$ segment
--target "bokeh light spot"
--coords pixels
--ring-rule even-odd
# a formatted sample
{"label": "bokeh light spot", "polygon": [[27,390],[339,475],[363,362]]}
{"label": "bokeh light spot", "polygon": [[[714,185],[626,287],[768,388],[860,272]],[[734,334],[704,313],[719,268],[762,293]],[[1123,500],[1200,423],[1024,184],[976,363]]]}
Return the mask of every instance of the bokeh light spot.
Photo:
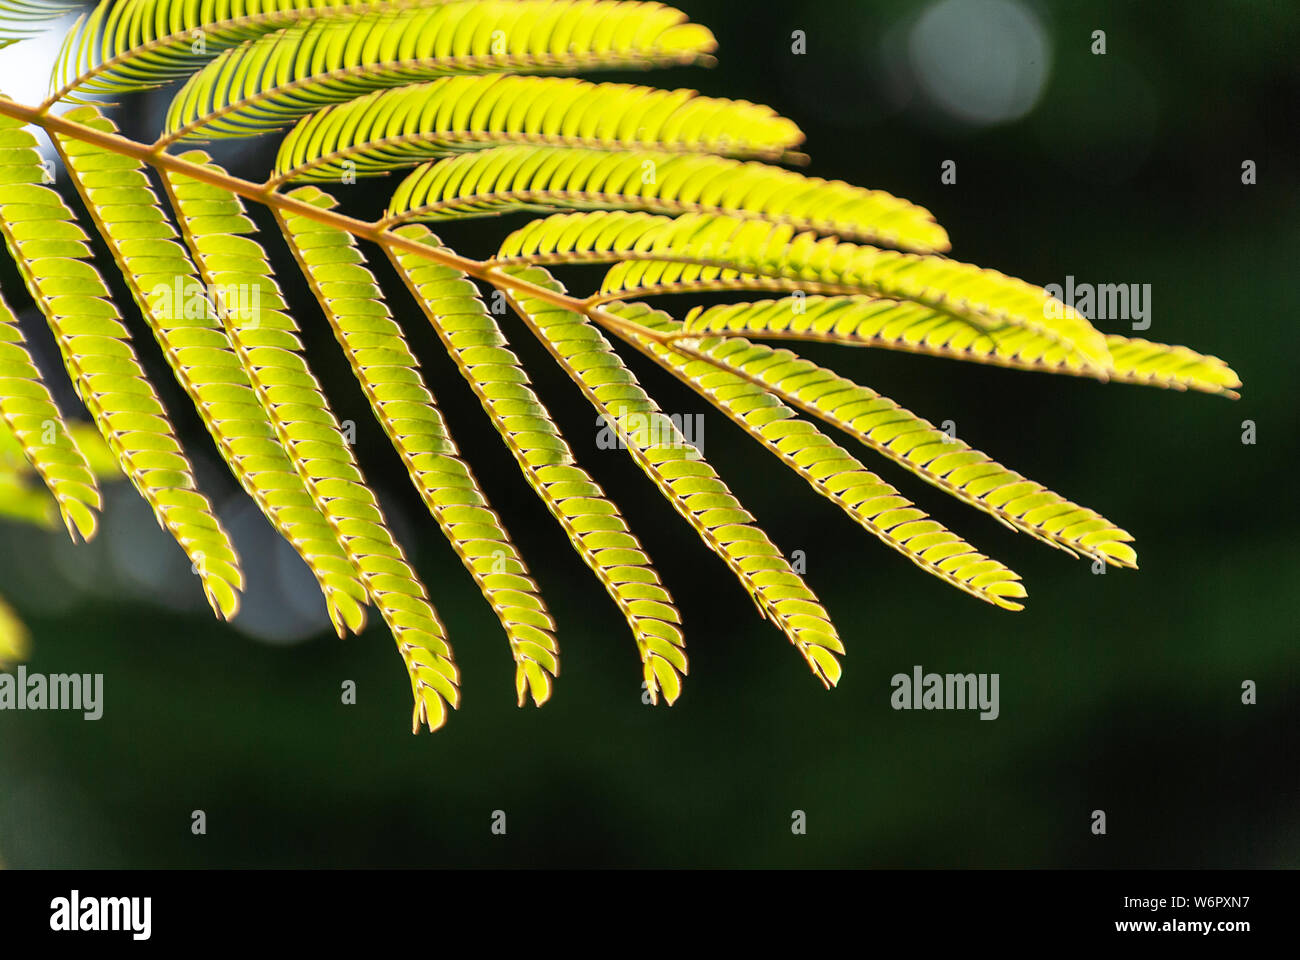
{"label": "bokeh light spot", "polygon": [[917,83],[928,100],[947,114],[968,124],[983,126],[1013,121],[1029,114],[1042,94],[1050,69],[1050,48],[1043,25],[1029,9],[1014,0],[940,0],[925,10],[912,27],[908,41],[908,59]]}

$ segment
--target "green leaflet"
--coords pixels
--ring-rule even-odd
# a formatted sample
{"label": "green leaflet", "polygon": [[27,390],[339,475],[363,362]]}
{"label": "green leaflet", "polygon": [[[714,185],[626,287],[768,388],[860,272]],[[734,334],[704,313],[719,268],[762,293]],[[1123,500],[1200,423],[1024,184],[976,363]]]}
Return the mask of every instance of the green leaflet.
{"label": "green leaflet", "polygon": [[137,359],[128,334],[102,280],[92,265],[87,239],[56,192],[42,185],[42,169],[33,138],[18,121],[0,116],[0,230],[32,296],[50,325],[73,383],[122,468],[168,530],[186,552],[216,614],[227,619],[235,614],[243,581],[234,549],[207,500],[198,490],[191,469],[164,410]]}
{"label": "green leaflet", "polygon": [[[633,632],[642,661],[645,688],[654,703],[661,692],[670,705],[678,697],[687,665],[677,610],[649,560],[615,506],[584,470],[576,465],[570,449],[549,414],[529,386],[529,380],[472,283],[460,272],[388,247],[390,257],[533,488],[564,529],[574,547],[624,614]],[[397,231],[401,236],[437,247],[439,241],[423,226],[410,225]]]}
{"label": "green leaflet", "polygon": [[[364,628],[366,592],[325,516],[315,505],[280,443],[217,313],[213,297],[240,300],[250,291],[202,282],[177,233],[161,208],[140,162],[80,141],[58,138],[67,169],[113,255],[179,383],[191,399],[224,462],[270,522],[304,560],[322,591],[331,620],[340,636]],[[116,127],[92,107],[80,107],[67,115],[97,129],[115,133]]]}
{"label": "green leaflet", "polygon": [[114,94],[151,89],[188,75],[221,52],[290,25],[325,18],[355,16],[358,12],[390,10],[443,3],[449,0],[204,0],[101,0],[90,13],[82,17],[64,39],[52,79],[59,99],[79,101],[83,95]]}
{"label": "green leaflet", "polygon": [[535,77],[491,75],[451,77],[369,93],[354,100],[324,108],[299,121],[281,143],[276,160],[275,181],[342,181],[352,176],[373,176],[451,154],[511,143],[579,147],[697,152],[779,159],[804,140],[797,126],[764,105],[699,96],[692,90],[664,90],[618,83],[595,83],[568,77]]}
{"label": "green leaflet", "polygon": [[[19,487],[30,492],[32,504],[41,504],[39,511],[21,511],[21,519],[35,520],[45,526],[53,528],[57,525],[60,513],[56,500],[25,450],[22,442],[4,419],[0,417],[0,473],[9,490]],[[121,472],[114,453],[105,442],[94,425],[80,420],[68,420],[64,426],[68,443],[76,450],[76,455],[86,465],[93,481],[121,479]],[[13,505],[0,499],[0,513]],[[54,420],[47,424],[53,434]]]}
{"label": "green leaflet", "polygon": [[39,25],[62,16],[80,5],[80,0],[0,0],[0,49],[28,38],[39,31]]}
{"label": "green leaflet", "polygon": [[58,522],[59,509],[32,466],[19,439],[11,430],[4,420],[0,418],[0,518],[31,524],[53,530]]}
{"label": "green leaflet", "polygon": [[0,296],[0,417],[53,497],[70,536],[90,540],[96,532],[97,514],[102,504],[95,477],[52,398],[42,376],[24,345],[22,333],[8,304]]}
{"label": "green leaflet", "polygon": [[949,248],[946,232],[935,223],[930,212],[887,193],[814,178],[769,165],[714,156],[523,145],[511,145],[464,154],[421,166],[401,183],[394,193],[386,213],[389,221],[457,219],[527,210],[548,212],[557,208],[642,210],[664,214],[701,213],[786,224],[795,229],[827,233],[928,253]]}
{"label": "green leaflet", "polygon": [[617,212],[559,214],[533,222],[511,234],[499,250],[500,262],[549,264],[616,262],[601,287],[604,294],[667,282],[722,279],[751,275],[847,286],[866,294],[923,304],[984,329],[1009,326],[1023,327],[1061,344],[1069,357],[1102,376],[1113,367],[1104,338],[1079,312],[1052,299],[1044,290],[997,272],[939,257],[896,252],[820,238],[810,232],[798,233],[791,227],[716,215],[687,214],[675,219],[650,214]]}
{"label": "green leaflet", "polygon": [[[34,440],[29,435],[29,414],[13,418],[20,426],[15,434],[8,419],[0,416],[0,518],[53,528],[66,492],[55,490],[73,483],[88,487],[98,498],[95,477],[112,477],[118,475],[116,459],[92,426],[75,421],[65,425],[61,419],[47,419]],[[0,597],[0,667],[26,658],[30,637],[17,615]],[[34,388],[26,392],[12,392],[15,383],[44,387],[39,381],[28,380],[25,375],[9,377],[14,368],[30,364],[30,358],[22,364],[12,360],[9,350],[22,342],[4,339],[4,324],[0,324],[0,387],[26,403],[34,403],[41,396]],[[63,517],[75,542],[78,531],[87,539],[95,533],[95,514],[87,508],[90,524],[75,528],[65,512]],[[84,471],[84,478],[51,482],[51,475],[77,476]],[[56,442],[46,444],[42,433],[47,429]],[[30,447],[38,447],[39,457],[33,457]]]}
{"label": "green leaflet", "polygon": [[[794,412],[768,390],[707,362],[683,356],[647,337],[625,336],[626,340],[712,402],[750,435],[770,449],[819,493],[832,501],[872,534],[923,569],[963,591],[1005,609],[1020,610],[1025,591],[1017,574],[983,555],[921,511],[808,422],[797,417]],[[613,304],[608,308],[618,316],[660,333],[675,331],[679,326],[663,313],[642,304]]]}
{"label": "green leaflet", "polygon": [[[1138,338],[1128,338],[1117,335],[1106,335],[1106,341],[1115,366],[1111,378],[1124,382],[1180,390],[1190,390],[1218,394],[1235,400],[1240,397],[1234,388],[1242,386],[1239,376],[1219,357],[1200,354],[1183,346],[1155,343]],[[1039,362],[1030,368],[1078,375],[1082,373],[1063,357],[1051,365]]]}
{"label": "green leaflet", "polygon": [[[42,382],[27,375],[32,365],[22,345],[9,309],[0,299],[0,321],[0,408],[7,414],[0,418],[0,518],[50,527],[69,494],[55,492],[59,486],[85,485],[95,496],[94,507],[99,507],[94,475],[79,447],[87,441],[83,431],[70,432],[50,402]],[[0,596],[0,669],[26,659],[30,645],[30,634],[12,607]],[[53,442],[46,444],[38,429],[32,439],[31,414],[25,411],[39,402],[50,404]],[[68,509],[62,515],[75,542],[78,531],[87,539],[94,534],[95,515],[90,506],[78,501],[89,521],[72,521]],[[17,400],[24,412],[11,416],[10,399]],[[51,481],[51,475],[78,476],[78,480]],[[104,467],[103,458],[107,451],[97,451],[96,466]],[[38,472],[45,483],[45,489],[35,477]],[[20,361],[14,352],[15,348],[23,354]]]}
{"label": "green leaflet", "polygon": [[345,102],[371,91],[454,74],[497,72],[572,72],[577,70],[696,62],[715,47],[711,32],[688,22],[680,11],[654,3],[633,3],[614,0],[469,0],[422,10],[318,21],[290,28],[224,52],[188,80],[169,105],[162,142],[220,137],[245,137],[284,126],[296,118],[333,103]]}
{"label": "green leaflet", "polygon": [[[516,692],[521,707],[529,693],[538,707],[550,697],[553,676],[558,673],[558,645],[553,634],[554,624],[530,573],[453,440],[405,340],[350,233],[300,217],[280,215],[280,225],[364,391],[376,417],[400,455],[419,494],[505,628],[516,665]],[[312,186],[292,192],[293,198],[326,209],[334,209],[334,200]]]}
{"label": "green leaflet", "polygon": [[[838,682],[841,670],[835,655],[845,652],[835,629],[819,601],[696,449],[690,446],[675,423],[657,407],[596,326],[579,313],[556,307],[538,298],[505,293],[508,299],[623,442],[643,471],[706,544],[731,570],[766,617],[783,632],[828,688]],[[526,278],[540,286],[563,292],[558,283],[537,267]]]}
{"label": "green leaflet", "polygon": [[785,350],[776,350],[736,337],[672,340],[672,350],[710,362],[758,384],[786,402],[845,431],[863,443],[951,495],[990,514],[1015,529],[1070,552],[1079,551],[1119,566],[1136,567],[1136,554],[1131,546],[1132,536],[1093,511],[1080,506],[1006,468],[889,399]]}
{"label": "green leaflet", "polygon": [[[316,379],[308,367],[293,318],[288,313],[264,250],[247,236],[255,230],[236,194],[171,172],[164,178],[185,239],[208,285],[258,292],[255,308],[250,302],[222,311],[226,329],[278,437],[317,507],[329,520],[355,570],[390,629],[407,668],[414,697],[413,730],[425,723],[432,731],[446,722],[446,705],[459,706],[459,676],[445,631],[420,579],[407,562]],[[195,151],[186,158],[219,171],[204,153]]]}
{"label": "green leaflet", "polygon": [[[994,364],[1019,369],[1088,376],[1088,369],[1070,359],[1059,343],[1026,329],[1012,326],[984,331],[944,313],[911,303],[860,296],[799,296],[774,300],[694,309],[685,319],[680,333],[686,335],[735,333],[769,339],[819,340],[841,344],[871,346]],[[1114,365],[1108,376],[1118,381],[1178,389],[1188,389],[1234,397],[1241,380],[1218,358],[1195,353],[1186,348],[1107,334],[1106,341]]]}
{"label": "green leaflet", "polygon": [[[617,301],[630,302],[635,299],[684,294],[698,295],[704,293],[750,291],[773,293],[791,293],[807,296],[819,294],[855,294],[855,288],[851,286],[788,278],[775,278],[727,271],[728,276],[714,276],[706,280],[699,277],[681,279],[677,277],[684,264],[641,261],[648,268],[638,283],[630,279],[608,292],[597,292],[588,299],[595,306]],[[958,322],[979,332],[983,331],[962,319]]]}

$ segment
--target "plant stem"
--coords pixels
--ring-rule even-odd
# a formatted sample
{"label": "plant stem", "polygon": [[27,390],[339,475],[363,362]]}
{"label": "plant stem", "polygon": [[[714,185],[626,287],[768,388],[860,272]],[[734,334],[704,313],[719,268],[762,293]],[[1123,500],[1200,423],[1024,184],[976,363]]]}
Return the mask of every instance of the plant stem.
{"label": "plant stem", "polygon": [[137,159],[157,169],[171,171],[226,190],[284,214],[301,216],[346,232],[384,247],[400,249],[455,269],[499,288],[505,287],[586,316],[609,329],[627,330],[659,339],[657,333],[640,327],[573,296],[556,292],[502,272],[490,261],[481,261],[459,255],[444,247],[435,247],[397,235],[378,223],[361,220],[332,210],[326,210],[278,192],[271,185],[254,183],[165,152],[154,145],[143,144],[115,133],[106,132],[46,111],[43,107],[33,107],[0,97],[0,114],[40,127],[53,137],[59,134]]}

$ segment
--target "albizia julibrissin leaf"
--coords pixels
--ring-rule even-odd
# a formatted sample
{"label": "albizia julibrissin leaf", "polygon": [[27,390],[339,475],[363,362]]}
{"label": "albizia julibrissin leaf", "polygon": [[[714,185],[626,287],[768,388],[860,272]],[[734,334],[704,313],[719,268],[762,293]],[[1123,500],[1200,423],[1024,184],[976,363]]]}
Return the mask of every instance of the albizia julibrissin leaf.
{"label": "albizia julibrissin leaf", "polygon": [[80,19],[64,39],[53,78],[61,99],[76,99],[70,95],[113,94],[150,89],[189,75],[224,50],[292,25],[322,18],[356,16],[359,12],[406,9],[445,3],[449,0],[219,0],[100,0],[93,11]]}
{"label": "albizia julibrissin leaf", "polygon": [[[1057,342],[1014,326],[984,331],[952,316],[914,303],[860,296],[797,296],[772,300],[693,309],[684,319],[681,335],[738,334],[766,339],[816,340],[848,345],[872,346],[992,364],[1017,369],[1089,376],[1088,369],[1068,359],[1066,352]],[[1235,372],[1217,357],[1202,355],[1186,348],[1108,334],[1105,338],[1114,365],[1108,377],[1117,381],[1183,390],[1194,390],[1236,397],[1234,388],[1242,385]]]}
{"label": "albizia julibrissin leaf", "polygon": [[[1216,394],[1235,399],[1240,396],[1234,388],[1242,386],[1240,378],[1225,362],[1216,356],[1200,354],[1184,346],[1156,343],[1138,338],[1129,338],[1118,335],[1106,335],[1106,341],[1115,366],[1111,377],[1122,382],[1179,390],[1191,390]],[[1029,368],[1048,372],[1086,375],[1064,358],[1058,358],[1054,364],[1040,363]]]}
{"label": "albizia julibrissin leaf", "polygon": [[[597,327],[583,315],[554,305],[537,297],[503,288],[507,298],[624,444],[642,470],[703,541],[732,571],[766,618],[782,631],[828,688],[837,682],[842,671],[835,655],[844,653],[843,645],[820,602],[696,448],[689,444],[676,424],[658,408]],[[542,286],[563,293],[559,284],[538,267],[528,278]]]}
{"label": "albizia julibrissin leaf", "polygon": [[919,303],[982,328],[1023,327],[1062,345],[1069,357],[1104,377],[1113,365],[1103,336],[1079,311],[1052,299],[1044,290],[1000,273],[936,256],[903,253],[796,232],[791,226],[715,215],[687,214],[675,219],[651,214],[613,211],[555,215],[534,221],[508,236],[497,257],[501,262],[523,264],[616,263],[601,285],[604,293],[665,282],[734,278],[749,275],[831,284],[870,295]]}
{"label": "albizia julibrissin leaf", "polygon": [[[54,529],[60,518],[60,506],[41,477],[23,443],[4,418],[0,416],[0,518],[33,524],[46,529]],[[120,477],[120,471],[114,455],[92,424],[74,420],[66,423],[67,438],[79,458],[85,463],[93,480],[115,479]],[[75,526],[68,529],[75,543],[80,534]],[[47,422],[49,431],[56,429],[52,420]],[[44,444],[45,436],[36,442]]]}
{"label": "albizia julibrissin leaf", "polygon": [[725,157],[638,150],[605,150],[525,145],[512,145],[463,154],[420,166],[396,188],[387,210],[388,221],[439,220],[502,214],[521,210],[549,212],[557,208],[642,210],[668,214],[695,213],[718,214],[773,223],[923,252],[948,250],[948,237],[927,210],[883,192],[805,176],[797,172],[757,162],[743,162]]}
{"label": "albizia julibrissin leaf", "polygon": [[276,160],[274,181],[342,181],[351,176],[372,176],[462,151],[512,144],[711,153],[779,159],[805,139],[796,124],[763,105],[701,96],[689,89],[666,90],[620,83],[595,83],[568,77],[533,77],[489,74],[451,77],[369,93],[348,102],[330,106],[300,120],[281,143]]}
{"label": "albizia julibrissin leaf", "polygon": [[54,529],[58,521],[58,507],[31,467],[24,454],[20,443],[4,422],[0,419],[0,520],[8,520],[31,524],[46,529]]}
{"label": "albizia julibrissin leaf", "polygon": [[[677,699],[687,667],[678,611],[653,566],[614,505],[590,476],[577,463],[549,413],[529,386],[529,378],[471,282],[462,272],[389,247],[388,254],[536,493],[562,526],[570,542],[624,614],[638,646],[647,693],[655,703],[661,691],[670,704]],[[402,236],[437,247],[439,241],[423,226],[409,225],[396,231]]]}
{"label": "albizia julibrissin leaf", "polygon": [[79,6],[82,0],[0,0],[0,49],[27,38],[36,33],[45,22],[57,19]]}
{"label": "albizia julibrissin leaf", "polygon": [[253,135],[275,129],[329,104],[349,101],[371,91],[449,75],[471,73],[544,73],[696,62],[716,46],[710,31],[687,21],[684,13],[661,4],[610,0],[468,0],[427,9],[319,21],[283,30],[227,51],[194,75],[174,97],[165,120],[163,141]]}
{"label": "albizia julibrissin leaf", "polygon": [[[178,382],[192,401],[225,464],[275,528],[304,560],[322,591],[331,621],[339,635],[364,628],[366,591],[324,514],[317,509],[279,441],[218,315],[223,295],[238,299],[249,292],[238,287],[213,289],[202,281],[179,236],[161,207],[140,161],[82,141],[59,137],[57,141],[69,175],[87,206]],[[115,124],[87,105],[65,115],[100,131],[116,132]]]}
{"label": "albizia julibrissin leaf", "polygon": [[788,403],[839,428],[921,478],[970,505],[992,515],[1009,526],[1072,553],[1077,551],[1119,566],[1136,567],[1136,553],[1129,544],[1133,537],[1095,512],[1075,504],[998,463],[886,397],[785,350],[777,350],[737,337],[704,337],[669,341],[673,350],[708,362],[760,385]]}
{"label": "albizia julibrissin leaf", "polygon": [[164,409],[139,362],[107,287],[93,266],[87,238],[58,194],[42,184],[43,173],[33,136],[17,121],[0,117],[0,230],[31,294],[49,324],[75,388],[127,476],[186,553],[216,614],[228,619],[236,613],[243,581],[235,551],[206,497],[198,491],[193,472]]}
{"label": "albizia julibrissin leaf", "polygon": [[[164,179],[184,237],[207,284],[219,289],[257,290],[257,303],[228,304],[223,316],[228,333],[278,436],[318,509],[325,514],[393,636],[407,668],[414,697],[413,732],[423,723],[434,731],[446,721],[447,705],[459,705],[459,676],[445,630],[418,576],[408,563],[316,379],[308,367],[295,323],[282,297],[265,251],[247,236],[256,230],[235,193],[168,171]],[[220,170],[202,151],[186,154],[186,160]]]}
{"label": "albizia julibrissin leaf", "polygon": [[73,438],[42,377],[26,348],[22,333],[8,304],[0,296],[0,416],[21,447],[26,458],[52,495],[70,536],[87,540],[94,536],[102,501],[93,472]]}
{"label": "albizia julibrissin leaf", "polygon": [[[703,396],[806,480],[819,493],[834,502],[865,529],[927,572],[970,594],[1008,610],[1024,608],[1017,600],[1027,595],[1017,574],[982,554],[901,496],[897,490],[864,468],[862,464],[763,387],[702,360],[683,356],[650,337],[624,333],[623,338]],[[607,308],[616,315],[658,333],[670,333],[680,327],[666,314],[642,304],[615,303]]]}
{"label": "albizia julibrissin leaf", "polygon": [[[309,281],[375,415],[403,461],[420,496],[505,628],[516,665],[516,689],[520,707],[528,694],[539,707],[550,697],[553,676],[558,673],[558,650],[553,623],[530,572],[454,442],[415,359],[353,237],[344,231],[301,216],[277,213],[282,232]],[[292,191],[290,197],[326,209],[334,209],[336,201],[313,186]]]}

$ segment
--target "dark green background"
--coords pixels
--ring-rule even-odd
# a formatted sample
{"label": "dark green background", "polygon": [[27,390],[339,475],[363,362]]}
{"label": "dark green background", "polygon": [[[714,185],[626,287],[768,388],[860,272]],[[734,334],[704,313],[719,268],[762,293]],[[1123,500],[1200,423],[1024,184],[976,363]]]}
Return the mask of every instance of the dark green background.
{"label": "dark green background", "polygon": [[[955,529],[1024,575],[1031,596],[1025,613],[1005,614],[945,587],[875,541],[716,414],[709,417],[704,449],[783,551],[804,550],[810,583],[837,619],[849,651],[841,684],[830,694],[623,455],[595,449],[594,416],[512,319],[505,326],[583,462],[616,497],[683,608],[692,668],[675,708],[643,706],[635,648],[621,620],[522,480],[431,334],[408,306],[402,311],[453,430],[539,578],[558,625],[565,660],[553,700],[543,710],[515,708],[509,651],[496,621],[411,491],[316,316],[300,313],[340,414],[362,422],[361,454],[448,624],[463,673],[464,706],[436,736],[408,734],[409,685],[382,624],[360,637],[268,646],[211,620],[182,558],[129,496],[115,497],[108,524],[149,539],[175,569],[168,604],[132,599],[112,561],[111,530],[73,562],[58,537],[9,526],[0,531],[0,588],[26,617],[36,640],[30,670],[105,673],[106,709],[99,723],[64,714],[0,714],[0,860],[12,867],[634,865],[687,866],[1295,866],[1300,859],[1295,503],[1297,95],[1295,48],[1300,10],[1294,3],[1062,3],[1035,7],[1052,43],[1053,69],[1039,107],[1021,122],[977,131],[954,126],[916,104],[892,105],[876,62],[882,38],[922,4],[838,2],[776,6],[685,0],[680,6],[719,35],[719,67],[634,78],[769,103],[807,131],[812,173],[887,189],[929,207],[952,234],[955,256],[1032,280],[1152,283],[1152,337],[1227,357],[1246,383],[1242,401],[990,369],[881,351],[806,350],[936,422],[951,418],[969,443],[1113,519],[1136,535],[1142,570],[1106,573],[1007,530],[863,451],[861,458]],[[1001,716],[891,711],[889,677],[912,669],[1001,674]],[[206,464],[202,478],[220,502],[235,490],[170,383],[165,396]],[[706,404],[636,359],[632,364],[669,412],[696,413]],[[442,230],[444,240],[484,254],[506,223]],[[123,126],[146,138],[165,101],[155,96]],[[249,556],[249,604],[279,602],[255,573],[266,558]],[[251,177],[265,166],[268,144],[225,157]],[[342,194],[351,211],[374,215],[380,193],[360,186]],[[1092,30],[1107,30],[1107,56],[1088,53]],[[958,184],[939,184],[942,160],[958,161]],[[1089,833],[1092,810],[1107,811],[1108,836]],[[191,810],[207,812],[208,835],[190,835]],[[488,832],[494,809],[507,811],[508,835]],[[1258,163],[1258,185],[1240,184],[1242,160]],[[807,31],[808,54],[789,53],[793,29]],[[808,835],[790,833],[792,810],[807,811]],[[357,706],[340,705],[340,683],[359,686]],[[1258,683],[1258,706],[1240,704],[1245,679]],[[298,277],[284,270],[286,291],[306,306]],[[1257,422],[1258,444],[1241,444],[1242,420]],[[165,375],[153,343],[141,339],[161,382]]]}

